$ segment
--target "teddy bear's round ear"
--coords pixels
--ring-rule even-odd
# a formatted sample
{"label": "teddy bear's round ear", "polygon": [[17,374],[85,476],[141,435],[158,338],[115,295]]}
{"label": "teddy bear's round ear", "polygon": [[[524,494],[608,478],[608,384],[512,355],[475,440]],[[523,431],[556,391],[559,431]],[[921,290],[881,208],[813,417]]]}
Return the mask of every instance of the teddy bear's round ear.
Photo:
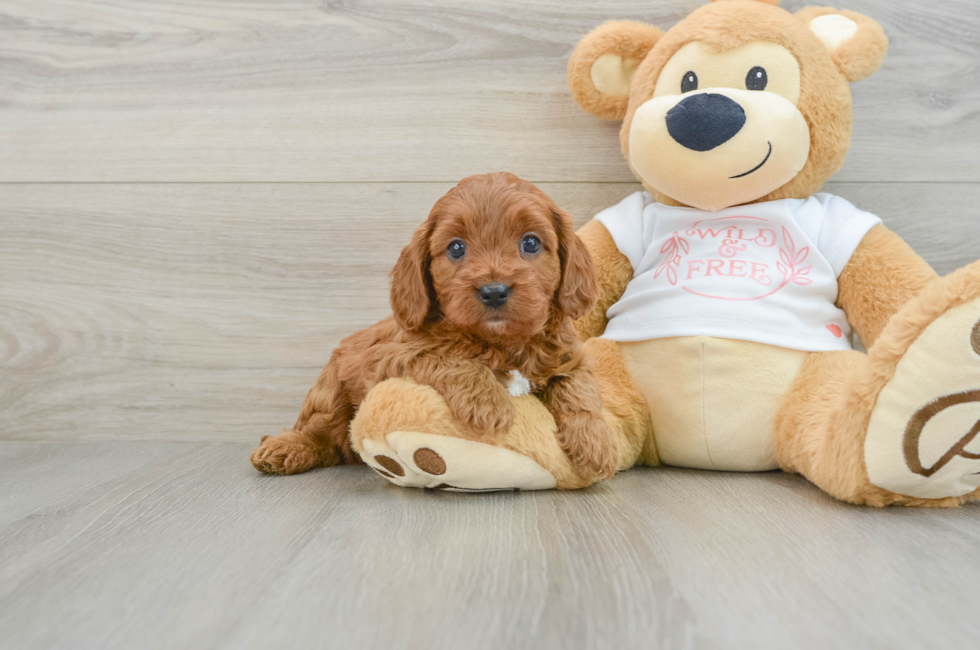
{"label": "teddy bear's round ear", "polygon": [[651,25],[629,21],[617,21],[604,24],[584,37],[573,52],[568,65],[569,86],[575,99],[584,109],[597,116],[606,119],[623,119],[626,113],[632,79],[638,66],[663,34],[661,30]]}
{"label": "teddy bear's round ear", "polygon": [[883,62],[888,51],[888,39],[880,25],[870,18],[851,11],[841,11],[826,7],[809,7],[800,11],[796,14],[825,45],[838,69],[848,81],[853,82],[866,78],[878,70]]}

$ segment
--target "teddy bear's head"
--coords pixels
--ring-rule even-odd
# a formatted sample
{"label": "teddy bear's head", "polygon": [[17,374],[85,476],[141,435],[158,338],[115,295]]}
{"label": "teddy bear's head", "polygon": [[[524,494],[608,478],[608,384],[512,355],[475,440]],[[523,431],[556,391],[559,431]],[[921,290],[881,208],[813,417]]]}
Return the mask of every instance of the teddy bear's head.
{"label": "teddy bear's head", "polygon": [[583,108],[602,118],[622,120],[621,147],[634,173],[657,201],[712,210],[753,202],[810,196],[841,167],[851,140],[851,100],[849,83],[866,77],[878,70],[887,52],[888,40],[878,23],[854,12],[812,7],[792,14],[776,6],[780,0],[720,0],[699,8],[667,32],[636,22],[609,22],[590,33],[578,45],[569,62],[569,81],[574,97]]}

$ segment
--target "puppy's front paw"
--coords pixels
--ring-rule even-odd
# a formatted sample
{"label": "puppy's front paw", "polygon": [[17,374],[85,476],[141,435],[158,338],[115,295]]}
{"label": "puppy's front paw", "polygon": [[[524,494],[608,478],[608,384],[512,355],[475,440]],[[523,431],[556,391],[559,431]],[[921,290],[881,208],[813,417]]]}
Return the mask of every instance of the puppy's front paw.
{"label": "puppy's front paw", "polygon": [[495,437],[505,434],[512,426],[515,416],[515,408],[508,395],[501,389],[499,396],[495,393],[483,400],[471,399],[457,399],[450,403],[450,408],[454,415],[462,424],[482,437]]}
{"label": "puppy's front paw", "polygon": [[558,432],[560,444],[575,466],[577,470],[588,478],[597,480],[611,478],[617,471],[618,455],[611,428],[598,413],[580,412],[565,417]]}
{"label": "puppy's front paw", "polygon": [[289,432],[285,431],[278,437],[264,436],[259,447],[253,451],[250,457],[251,462],[256,469],[264,473],[288,475],[305,472],[317,465],[317,457],[315,451],[305,444],[289,436]]}

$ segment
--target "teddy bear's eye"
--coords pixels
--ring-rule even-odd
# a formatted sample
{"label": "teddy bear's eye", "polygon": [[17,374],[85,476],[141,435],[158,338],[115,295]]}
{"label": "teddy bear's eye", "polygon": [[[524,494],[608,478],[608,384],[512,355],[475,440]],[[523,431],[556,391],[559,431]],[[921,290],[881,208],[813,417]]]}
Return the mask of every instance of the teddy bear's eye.
{"label": "teddy bear's eye", "polygon": [[690,92],[698,89],[698,76],[692,71],[688,71],[684,76],[681,83],[681,92],[684,93]]}
{"label": "teddy bear's eye", "polygon": [[751,69],[747,75],[746,80],[746,88],[749,90],[754,90],[761,91],[765,89],[768,83],[768,78],[766,70],[763,67],[757,66]]}

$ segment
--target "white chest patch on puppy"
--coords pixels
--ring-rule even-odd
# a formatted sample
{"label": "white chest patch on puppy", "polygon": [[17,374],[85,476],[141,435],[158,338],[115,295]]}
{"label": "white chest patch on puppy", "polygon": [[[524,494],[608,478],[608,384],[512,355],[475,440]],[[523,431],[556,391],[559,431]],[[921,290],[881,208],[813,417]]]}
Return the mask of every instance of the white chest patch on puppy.
{"label": "white chest patch on puppy", "polygon": [[516,370],[512,370],[507,384],[509,394],[514,397],[518,397],[528,395],[531,393],[531,382]]}

